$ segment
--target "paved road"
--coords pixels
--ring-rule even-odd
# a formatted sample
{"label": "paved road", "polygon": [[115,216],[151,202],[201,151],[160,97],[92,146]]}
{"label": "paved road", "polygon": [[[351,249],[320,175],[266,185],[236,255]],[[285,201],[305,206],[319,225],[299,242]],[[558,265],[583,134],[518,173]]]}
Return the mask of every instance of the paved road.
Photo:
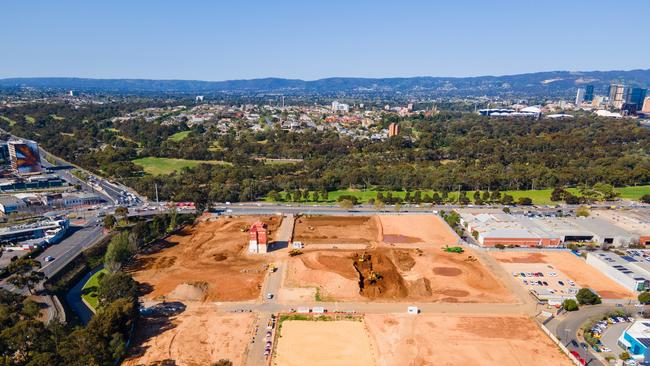
{"label": "paved road", "polygon": [[[79,227],[70,227],[71,234],[63,239],[60,243],[48,247],[44,252],[39,255],[36,259],[42,263],[41,271],[48,277],[50,277],[58,272],[62,268],[79,254],[83,250],[99,241],[104,236],[103,227],[94,225],[90,222],[91,226]],[[51,256],[56,259],[51,262],[45,262],[46,256]]]}
{"label": "paved road", "polygon": [[611,311],[623,309],[633,314],[637,313],[637,309],[633,306],[627,306],[623,308],[605,304],[589,306],[582,307],[578,312],[568,313],[565,318],[555,325],[555,334],[569,349],[578,351],[583,358],[588,361],[588,365],[600,365],[605,366],[607,364],[599,360],[595,352],[592,348],[585,349],[575,345],[580,343],[576,336],[579,329],[588,321],[592,318],[603,315]]}

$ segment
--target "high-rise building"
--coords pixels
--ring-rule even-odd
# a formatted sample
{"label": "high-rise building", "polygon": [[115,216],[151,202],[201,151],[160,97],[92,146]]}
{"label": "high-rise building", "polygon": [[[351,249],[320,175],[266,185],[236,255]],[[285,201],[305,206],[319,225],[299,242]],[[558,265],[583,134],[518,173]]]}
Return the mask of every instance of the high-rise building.
{"label": "high-rise building", "polygon": [[585,89],[584,101],[588,102],[592,102],[594,97],[594,86],[592,85],[587,85],[586,84]]}
{"label": "high-rise building", "polygon": [[399,125],[396,123],[391,123],[389,126],[388,132],[388,136],[390,137],[397,136],[399,133]]}
{"label": "high-rise building", "polygon": [[581,88],[579,88],[576,95],[575,102],[576,107],[579,107],[585,99],[586,90]]}
{"label": "high-rise building", "polygon": [[636,88],[632,88],[629,94],[627,99],[627,103],[636,105],[636,110],[641,110],[643,106],[647,93],[647,89],[635,87]]}
{"label": "high-rise building", "polygon": [[642,107],[642,112],[646,112],[650,113],[650,97],[646,97],[644,101],[643,108]]}
{"label": "high-rise building", "polygon": [[629,89],[625,85],[621,84],[611,84],[609,90],[609,105],[617,109],[621,109],[623,105],[627,99],[627,94],[629,93]]}

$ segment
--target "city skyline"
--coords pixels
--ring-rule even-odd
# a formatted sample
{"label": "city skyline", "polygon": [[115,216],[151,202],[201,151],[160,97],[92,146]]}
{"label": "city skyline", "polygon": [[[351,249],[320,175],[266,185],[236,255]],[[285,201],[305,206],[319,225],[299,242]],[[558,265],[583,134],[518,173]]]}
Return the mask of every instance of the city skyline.
{"label": "city skyline", "polygon": [[[513,74],[561,70],[573,71],[645,69],[650,52],[633,38],[619,35],[637,33],[643,28],[641,15],[650,10],[650,3],[634,0],[627,5],[636,9],[622,21],[612,17],[617,8],[613,3],[598,1],[587,6],[552,1],[532,11],[511,0],[487,4],[474,1],[455,4],[432,4],[416,1],[405,4],[361,1],[350,4],[343,2],[305,4],[295,1],[285,1],[268,4],[261,2],[214,4],[200,2],[184,9],[172,2],[139,2],[133,5],[122,1],[101,4],[72,1],[54,4],[40,1],[30,1],[5,4],[0,20],[11,31],[3,41],[7,56],[0,60],[0,78],[57,76],[66,77],[207,80],[211,81],[273,77],[312,80],[330,77],[393,77],[432,76],[453,77]],[[603,25],[613,21],[619,22],[616,33]],[[622,57],[621,50],[634,50],[633,57]]]}

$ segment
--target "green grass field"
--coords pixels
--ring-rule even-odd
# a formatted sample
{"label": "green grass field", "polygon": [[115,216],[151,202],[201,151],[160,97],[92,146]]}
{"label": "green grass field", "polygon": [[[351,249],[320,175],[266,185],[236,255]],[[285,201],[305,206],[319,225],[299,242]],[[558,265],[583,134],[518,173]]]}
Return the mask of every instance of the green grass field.
{"label": "green grass field", "polygon": [[182,132],[178,132],[168,137],[168,141],[169,140],[176,142],[182,141],[184,139],[189,135],[191,131],[180,131]]}
{"label": "green grass field", "polygon": [[29,115],[25,115],[24,117],[27,122],[31,124],[35,123],[35,118]]}
{"label": "green grass field", "polygon": [[[552,189],[544,189],[541,190],[502,191],[502,194],[508,194],[512,196],[516,202],[519,197],[527,197],[531,198],[534,204],[541,205],[548,205],[557,204],[560,202],[554,202],[550,200]],[[309,204],[323,204],[336,202],[341,195],[354,195],[360,202],[367,203],[370,198],[376,198],[379,191],[375,190],[353,190],[345,189],[328,192],[328,200],[316,203],[312,202],[305,202]],[[624,199],[637,200],[645,194],[650,194],[650,185],[645,186],[627,187],[616,188],[616,191],[620,193],[620,197]],[[392,191],[393,197],[399,197],[404,198],[406,191]],[[566,190],[579,197],[579,192],[577,188],[569,188]],[[448,195],[449,199],[454,200],[457,198],[457,192],[450,192]],[[434,192],[430,190],[422,190],[422,196],[429,193],[430,197]],[[467,196],[473,201],[473,192],[467,192]],[[263,201],[272,201],[268,196]],[[381,191],[385,195],[387,191]],[[281,193],[284,197],[284,192]]]}
{"label": "green grass field", "polygon": [[17,122],[5,116],[0,116],[0,119],[4,120],[9,123],[10,126],[14,126],[16,123]]}
{"label": "green grass field", "polygon": [[191,168],[196,167],[201,164],[215,164],[232,165],[227,162],[213,160],[209,161],[192,160],[169,158],[147,157],[133,160],[133,163],[143,167],[145,172],[152,175],[164,175],[173,173],[187,167]]}
{"label": "green grass field", "polygon": [[96,310],[98,306],[98,295],[97,293],[99,285],[99,280],[100,274],[106,273],[106,269],[102,269],[91,276],[88,280],[84,285],[82,289],[82,297],[92,308]]}

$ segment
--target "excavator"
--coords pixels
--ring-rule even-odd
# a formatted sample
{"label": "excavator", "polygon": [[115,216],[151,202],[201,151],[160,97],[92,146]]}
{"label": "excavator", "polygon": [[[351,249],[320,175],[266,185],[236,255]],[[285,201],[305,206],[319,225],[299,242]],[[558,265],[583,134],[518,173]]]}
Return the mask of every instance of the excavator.
{"label": "excavator", "polygon": [[462,247],[456,246],[452,247],[446,246],[442,249],[446,252],[451,253],[456,253],[461,254],[465,251],[464,250]]}

